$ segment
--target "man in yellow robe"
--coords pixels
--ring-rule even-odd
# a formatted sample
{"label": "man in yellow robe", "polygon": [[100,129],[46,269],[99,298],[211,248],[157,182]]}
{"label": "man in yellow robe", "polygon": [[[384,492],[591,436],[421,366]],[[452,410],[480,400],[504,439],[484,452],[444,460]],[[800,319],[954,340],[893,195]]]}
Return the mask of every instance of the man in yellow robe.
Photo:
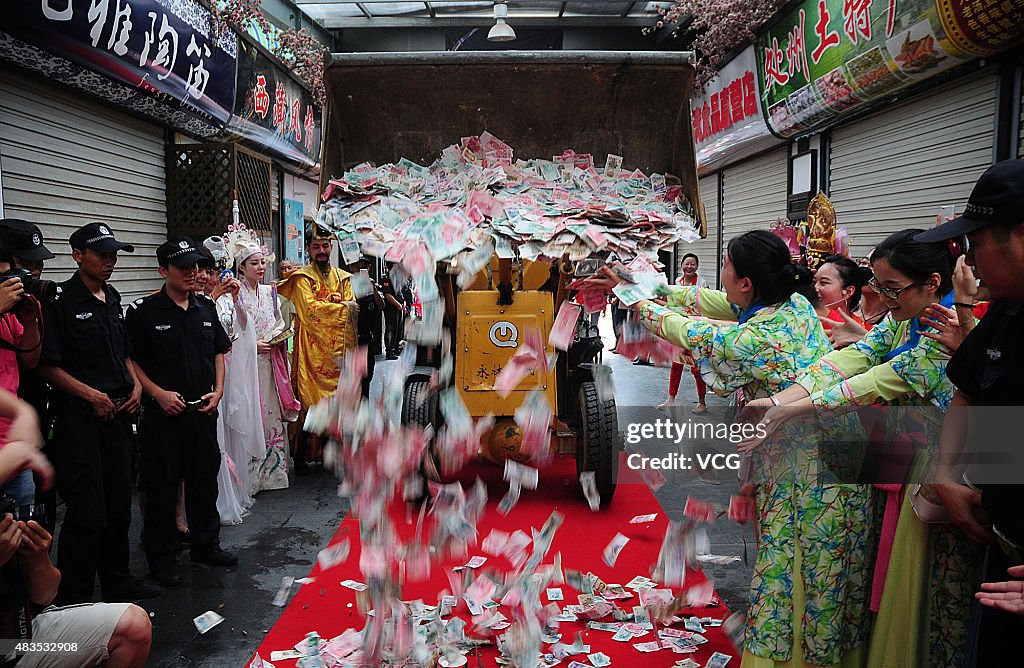
{"label": "man in yellow robe", "polygon": [[[278,292],[291,301],[295,308],[294,369],[297,394],[304,411],[336,391],[340,373],[339,365],[346,352],[356,346],[356,319],[358,310],[350,281],[350,274],[329,264],[335,239],[328,231],[312,224],[306,231],[307,250],[311,263],[291,273],[277,284]],[[305,469],[305,447],[296,448],[296,470]],[[312,442],[309,454],[311,461],[320,461],[319,447]]]}

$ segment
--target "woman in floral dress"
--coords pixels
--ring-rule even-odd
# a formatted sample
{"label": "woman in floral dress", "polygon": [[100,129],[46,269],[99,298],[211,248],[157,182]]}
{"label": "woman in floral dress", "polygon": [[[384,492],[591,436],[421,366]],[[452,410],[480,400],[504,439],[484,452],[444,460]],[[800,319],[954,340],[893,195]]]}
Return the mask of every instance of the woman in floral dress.
{"label": "woman in floral dress", "polygon": [[263,433],[266,449],[264,458],[250,460],[250,469],[253,494],[266,490],[288,488],[288,459],[283,411],[272,356],[275,346],[267,342],[285,330],[276,299],[276,294],[272,287],[260,283],[265,274],[267,259],[264,249],[254,244],[242,245],[234,254],[237,268],[242,277],[238,300],[255,332],[260,401],[263,419]]}
{"label": "woman in floral dress", "polygon": [[[872,608],[878,612],[871,638],[868,666],[933,667],[959,666],[963,660],[979,548],[952,524],[924,524],[912,509],[907,479],[922,479],[930,455],[937,450],[942,418],[954,391],[944,372],[950,355],[943,344],[924,335],[919,319],[933,302],[952,303],[952,257],[945,242],[929,244],[912,240],[920,230],[908,229],[889,236],[874,252],[872,285],[889,309],[889,315],[855,344],[824,356],[786,390],[753,403],[769,409],[762,423],[769,431],[801,414],[836,415],[881,402],[893,406],[922,406],[922,410],[888,409],[886,435],[890,467],[870,472],[887,505],[872,590]],[[890,468],[894,460],[907,462],[903,470]],[[756,446],[756,440],[740,448]]]}
{"label": "woman in floral dress", "polygon": [[[785,429],[785,437],[758,451],[755,461],[758,547],[750,596],[743,666],[812,666],[858,665],[867,623],[865,593],[868,577],[870,496],[867,487],[819,481],[820,456],[818,432],[812,426],[794,423]],[[792,264],[785,242],[767,231],[752,231],[731,240],[721,273],[724,292],[692,287],[667,287],[666,307],[648,301],[638,304],[642,323],[654,333],[691,352],[707,385],[722,397],[741,391],[743,401],[772,395],[792,385],[805,369],[832,350],[812,305],[795,290],[810,288],[811,272]],[[618,281],[607,270],[594,283],[608,288]]]}

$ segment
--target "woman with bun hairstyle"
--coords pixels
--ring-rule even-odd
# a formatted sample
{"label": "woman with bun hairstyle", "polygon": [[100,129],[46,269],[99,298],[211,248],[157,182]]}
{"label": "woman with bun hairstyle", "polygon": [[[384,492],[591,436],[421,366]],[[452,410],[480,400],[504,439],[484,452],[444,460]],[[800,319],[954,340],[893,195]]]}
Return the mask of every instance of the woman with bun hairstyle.
{"label": "woman with bun hairstyle", "polygon": [[[794,422],[776,446],[759,451],[753,464],[757,485],[745,485],[743,492],[755,495],[758,544],[747,619],[743,666],[816,666],[853,665],[859,661],[867,622],[865,584],[869,575],[869,490],[866,486],[823,483],[819,478],[819,429]],[[640,319],[650,331],[692,353],[708,386],[722,397],[741,392],[743,401],[769,396],[790,387],[807,367],[832,350],[814,310],[799,290],[811,288],[811,271],[793,264],[786,243],[768,231],[751,231],[729,241],[721,275],[724,291],[675,286],[665,289],[666,306],[647,301],[639,303]],[[609,290],[618,280],[609,269],[591,281]]]}
{"label": "woman with bun hairstyle", "polygon": [[[958,666],[963,662],[979,549],[953,524],[925,523],[917,514],[934,497],[930,485],[912,486],[906,483],[921,477],[937,447],[943,415],[949,406],[954,388],[944,373],[950,355],[946,345],[926,335],[931,331],[921,319],[934,303],[952,304],[952,272],[954,261],[946,242],[924,243],[912,239],[921,230],[907,229],[891,235],[877,247],[872,258],[873,286],[890,313],[858,342],[830,353],[805,370],[795,383],[768,398],[754,400],[747,409],[768,409],[759,425],[765,435],[800,416],[838,416],[872,404],[926,407],[919,411],[887,410],[883,440],[888,458],[870,474],[886,505],[871,591],[871,607],[878,612],[871,638],[868,666]],[[748,452],[760,444],[760,437],[741,442],[740,451]]]}

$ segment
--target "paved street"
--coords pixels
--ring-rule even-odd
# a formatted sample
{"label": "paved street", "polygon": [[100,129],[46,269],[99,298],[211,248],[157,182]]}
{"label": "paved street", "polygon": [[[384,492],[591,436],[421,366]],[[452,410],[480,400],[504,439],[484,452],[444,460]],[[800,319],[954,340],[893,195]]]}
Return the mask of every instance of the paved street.
{"label": "paved street", "polygon": [[[240,566],[225,570],[202,565],[188,566],[187,553],[180,558],[186,573],[185,584],[143,604],[153,614],[154,642],[148,665],[160,667],[202,666],[231,668],[244,666],[266,631],[272,626],[282,610],[270,604],[283,576],[304,577],[312,568],[318,551],[327,544],[347,509],[336,495],[336,480],[316,467],[308,477],[293,477],[289,489],[259,494],[252,513],[241,525],[222,528],[222,546],[239,553]],[[665,399],[669,369],[634,365],[631,360],[607,353],[604,360],[613,369],[622,430],[626,422],[666,416],[650,408]],[[656,494],[669,517],[679,518],[687,495],[727,505],[736,488],[734,477],[720,481],[690,478],[682,485],[673,480]],[[744,609],[750,571],[742,562],[726,566],[708,566],[706,571],[730,609]],[[753,531],[719,520],[710,532],[712,554],[743,556],[745,537],[753,560]],[[213,632],[201,637],[190,620],[208,609],[218,611],[227,619]],[[138,536],[141,524],[136,510],[132,528],[134,572],[144,574],[146,567]],[[685,372],[680,393],[681,410],[688,412],[696,400],[691,376]],[[379,393],[381,380],[393,368],[393,362],[379,361],[373,390]],[[712,416],[726,407],[726,401],[709,394]],[[613,345],[608,318],[602,318],[602,329],[608,350]]]}

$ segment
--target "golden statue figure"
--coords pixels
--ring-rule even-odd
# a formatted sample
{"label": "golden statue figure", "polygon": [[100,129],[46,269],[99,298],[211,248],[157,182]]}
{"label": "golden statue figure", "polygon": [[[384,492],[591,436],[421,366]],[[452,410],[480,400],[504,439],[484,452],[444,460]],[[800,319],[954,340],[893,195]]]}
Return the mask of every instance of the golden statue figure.
{"label": "golden statue figure", "polygon": [[834,254],[834,246],[836,230],[836,217],[834,208],[830,200],[820,191],[810,202],[808,206],[807,224],[808,238],[806,246],[807,260],[809,268],[816,270],[828,256]]}

